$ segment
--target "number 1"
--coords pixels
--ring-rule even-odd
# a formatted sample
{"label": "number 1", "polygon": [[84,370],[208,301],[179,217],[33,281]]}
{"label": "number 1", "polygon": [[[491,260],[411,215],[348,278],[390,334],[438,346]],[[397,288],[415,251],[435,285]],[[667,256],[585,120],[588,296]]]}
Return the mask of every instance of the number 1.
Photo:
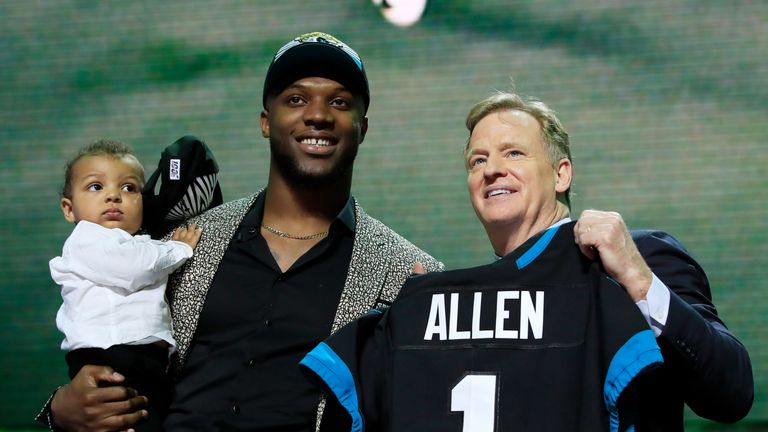
{"label": "number 1", "polygon": [[464,412],[462,432],[494,432],[495,428],[497,392],[496,383],[497,379],[496,375],[482,374],[467,374],[451,389],[451,412],[460,411]]}

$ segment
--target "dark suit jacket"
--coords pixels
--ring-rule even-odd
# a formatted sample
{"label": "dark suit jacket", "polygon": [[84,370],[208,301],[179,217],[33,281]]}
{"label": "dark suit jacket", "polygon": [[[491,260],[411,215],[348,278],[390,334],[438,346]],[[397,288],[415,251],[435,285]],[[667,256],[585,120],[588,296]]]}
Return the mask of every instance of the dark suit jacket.
{"label": "dark suit jacket", "polygon": [[665,362],[660,368],[638,379],[634,386],[640,396],[640,405],[636,421],[636,431],[683,431],[683,404],[686,403],[698,416],[721,422],[735,422],[745,417],[752,405],[754,387],[750,360],[746,349],[726,327],[712,302],[710,288],[705,272],[677,239],[664,232],[647,230],[631,231],[640,252],[654,273],[671,290],[669,311],[665,329],[657,339]]}

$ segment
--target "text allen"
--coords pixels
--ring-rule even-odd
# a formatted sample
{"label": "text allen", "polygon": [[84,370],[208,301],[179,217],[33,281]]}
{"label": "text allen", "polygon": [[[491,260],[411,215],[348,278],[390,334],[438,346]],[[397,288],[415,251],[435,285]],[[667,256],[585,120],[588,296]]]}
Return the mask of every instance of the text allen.
{"label": "text allen", "polygon": [[[534,298],[531,291],[510,290],[496,292],[495,325],[492,329],[480,329],[481,315],[491,311],[482,311],[482,292],[474,292],[472,312],[471,329],[465,330],[458,330],[459,314],[459,293],[450,293],[450,308],[446,308],[446,293],[433,294],[425,333],[424,340],[432,340],[436,336],[440,340],[499,339],[541,339],[543,335],[544,307],[544,291],[533,291]],[[508,308],[516,304],[520,309],[519,320],[516,327],[509,323],[510,312]]]}

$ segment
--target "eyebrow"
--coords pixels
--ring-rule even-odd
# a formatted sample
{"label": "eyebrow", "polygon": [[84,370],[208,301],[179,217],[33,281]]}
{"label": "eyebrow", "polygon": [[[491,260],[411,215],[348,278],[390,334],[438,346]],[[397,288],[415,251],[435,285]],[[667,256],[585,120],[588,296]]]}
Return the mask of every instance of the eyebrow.
{"label": "eyebrow", "polygon": [[[77,178],[73,178],[73,180],[78,181],[84,181],[88,180],[92,178],[97,179],[101,179],[104,175],[104,173],[91,172]],[[137,174],[134,173],[121,177],[120,181],[123,181],[133,179],[139,183],[143,183],[142,177]]]}
{"label": "eyebrow", "polygon": [[[287,87],[280,93],[284,93],[289,90],[300,90],[305,91],[319,86],[301,84],[297,83],[293,83]],[[335,94],[343,92],[347,92],[354,97],[356,97],[355,93],[348,87],[343,84],[336,82],[339,84],[332,87],[331,91]]]}
{"label": "eyebrow", "polygon": [[[318,87],[320,86],[302,84],[300,83],[293,83],[287,87],[283,92],[290,89],[305,90]],[[340,83],[333,87],[333,91],[338,92],[344,91],[352,93],[352,90]]]}
{"label": "eyebrow", "polygon": [[[501,143],[501,150],[504,150],[515,147],[524,147],[524,145],[520,143],[511,141],[505,141]],[[468,155],[474,154],[478,151],[477,150],[476,148],[469,147],[466,153]],[[487,153],[488,151],[486,150],[482,150]]]}
{"label": "eyebrow", "polygon": [[515,141],[504,141],[501,143],[502,149],[507,149],[511,147],[518,147],[523,146],[523,144]]}
{"label": "eyebrow", "polygon": [[92,177],[98,178],[102,177],[105,173],[94,172],[91,172],[84,174],[75,178],[73,176],[73,180],[84,180],[88,179]]}
{"label": "eyebrow", "polygon": [[475,149],[470,148],[466,153],[466,157],[468,158],[474,155],[479,154],[487,154],[488,152],[487,150],[483,150]]}

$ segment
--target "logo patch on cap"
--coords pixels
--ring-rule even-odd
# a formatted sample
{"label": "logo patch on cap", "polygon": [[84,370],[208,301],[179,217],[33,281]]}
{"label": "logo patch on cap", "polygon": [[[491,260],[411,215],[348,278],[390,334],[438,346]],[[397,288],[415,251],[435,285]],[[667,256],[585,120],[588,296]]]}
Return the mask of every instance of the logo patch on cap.
{"label": "logo patch on cap", "polygon": [[180,180],[181,176],[180,170],[181,160],[179,159],[170,159],[169,166],[169,179],[172,180]]}
{"label": "logo patch on cap", "polygon": [[279,49],[274,58],[273,63],[285,53],[289,49],[305,43],[324,43],[336,47],[340,49],[350,56],[360,70],[363,69],[362,61],[358,54],[348,46],[333,36],[329,34],[321,32],[311,32],[297,37]]}

